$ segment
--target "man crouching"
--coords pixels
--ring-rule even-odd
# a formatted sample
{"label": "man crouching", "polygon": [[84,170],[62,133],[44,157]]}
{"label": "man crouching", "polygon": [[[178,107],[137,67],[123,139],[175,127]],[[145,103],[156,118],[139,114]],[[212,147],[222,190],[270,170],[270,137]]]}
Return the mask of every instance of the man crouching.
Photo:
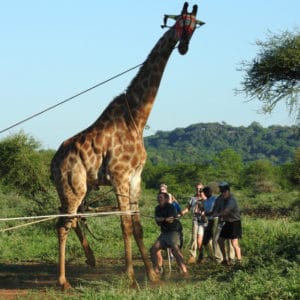
{"label": "man crouching", "polygon": [[167,250],[165,249],[170,248],[184,277],[189,277],[187,269],[183,259],[183,256],[180,250],[180,230],[182,227],[179,220],[178,220],[176,208],[172,204],[168,203],[169,197],[169,193],[160,192],[157,197],[158,203],[155,209],[155,218],[157,225],[159,225],[161,229],[161,233],[160,235],[150,250],[151,258],[155,272],[159,275],[163,265],[159,265],[157,253],[162,249]]}

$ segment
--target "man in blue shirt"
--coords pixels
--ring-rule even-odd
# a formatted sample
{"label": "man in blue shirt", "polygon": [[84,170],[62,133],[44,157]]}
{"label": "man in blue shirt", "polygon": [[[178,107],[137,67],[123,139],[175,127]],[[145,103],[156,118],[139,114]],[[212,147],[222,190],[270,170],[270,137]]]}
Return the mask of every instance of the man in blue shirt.
{"label": "man in blue shirt", "polygon": [[[208,255],[211,259],[214,259],[215,248],[212,244],[213,236],[213,231],[214,223],[213,210],[216,198],[218,198],[216,196],[212,194],[212,190],[210,186],[206,186],[202,189],[206,199],[203,202],[204,209],[205,213],[205,215],[207,218],[207,224],[204,229],[203,246],[207,249]],[[200,263],[203,258],[203,247],[199,251],[199,261]]]}

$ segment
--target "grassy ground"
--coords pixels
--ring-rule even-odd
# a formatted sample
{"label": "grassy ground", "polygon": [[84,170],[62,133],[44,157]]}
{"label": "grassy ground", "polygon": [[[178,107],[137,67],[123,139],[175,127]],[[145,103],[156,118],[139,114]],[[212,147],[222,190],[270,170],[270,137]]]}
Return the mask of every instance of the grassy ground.
{"label": "grassy ground", "polygon": [[[143,266],[139,258],[139,253],[133,241],[133,247],[135,262],[135,268],[140,289],[136,290],[129,289],[124,267],[123,242],[120,227],[119,218],[112,216],[88,219],[91,230],[101,239],[97,241],[88,235],[92,247],[98,260],[96,268],[91,268],[85,265],[85,259],[74,233],[69,235],[67,250],[67,273],[74,288],[69,292],[62,294],[56,286],[57,266],[57,241],[54,221],[41,225],[37,225],[1,234],[0,253],[0,285],[1,289],[0,298],[6,299],[10,297],[8,293],[14,291],[21,293],[19,299],[79,299],[219,299],[300,299],[300,233],[300,225],[294,204],[299,194],[293,193],[282,195],[261,195],[251,199],[247,194],[238,192],[236,197],[243,208],[256,209],[271,204],[272,209],[279,211],[283,204],[288,208],[290,214],[281,216],[272,214],[263,216],[252,214],[243,216],[243,237],[241,244],[244,260],[241,266],[226,267],[209,262],[198,265],[189,266],[191,278],[183,281],[178,271],[175,263],[173,263],[171,276],[165,276],[160,285],[152,286],[147,280]],[[148,250],[159,234],[159,229],[152,218],[155,202],[155,193],[148,192],[141,200],[141,210],[145,244]],[[182,220],[185,240],[184,255],[188,258],[188,245],[190,237],[191,217],[186,215]],[[13,210],[4,203],[3,208],[11,214]],[[0,223],[2,228],[7,225]]]}

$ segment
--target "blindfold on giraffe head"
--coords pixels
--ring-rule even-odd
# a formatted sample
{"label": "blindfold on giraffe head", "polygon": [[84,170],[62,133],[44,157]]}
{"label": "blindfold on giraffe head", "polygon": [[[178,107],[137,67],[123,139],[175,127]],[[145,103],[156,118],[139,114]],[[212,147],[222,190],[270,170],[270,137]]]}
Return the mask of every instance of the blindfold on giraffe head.
{"label": "blindfold on giraffe head", "polygon": [[178,48],[179,53],[183,55],[187,53],[188,49],[189,42],[194,32],[197,27],[197,25],[200,26],[204,25],[205,23],[201,21],[196,19],[196,17],[198,6],[194,5],[191,13],[188,13],[187,8],[188,8],[188,4],[189,3],[185,2],[182,10],[180,15],[165,15],[164,18],[164,25],[162,25],[162,28],[167,27],[166,25],[168,17],[169,18],[174,19],[176,22],[174,26],[173,25],[175,32],[175,39],[180,42],[179,43]]}

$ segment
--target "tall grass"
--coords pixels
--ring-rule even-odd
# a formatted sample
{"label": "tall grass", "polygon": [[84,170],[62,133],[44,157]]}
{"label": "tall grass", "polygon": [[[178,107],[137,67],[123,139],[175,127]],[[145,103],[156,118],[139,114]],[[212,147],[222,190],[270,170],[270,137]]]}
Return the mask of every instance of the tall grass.
{"label": "tall grass", "polygon": [[[100,240],[95,240],[87,233],[88,238],[97,258],[116,259],[115,266],[99,265],[94,272],[92,277],[85,273],[91,272],[84,264],[85,259],[79,243],[73,231],[69,235],[67,246],[67,273],[71,265],[80,267],[83,271],[73,275],[73,284],[74,288],[69,294],[62,294],[56,288],[48,289],[45,293],[49,299],[196,299],[300,299],[300,233],[300,223],[291,218],[281,218],[271,219],[243,216],[243,237],[240,243],[244,260],[241,266],[228,267],[207,263],[201,265],[189,266],[191,277],[188,281],[182,280],[175,264],[172,265],[172,274],[170,279],[164,279],[162,285],[152,287],[147,280],[141,261],[136,260],[135,265],[141,290],[132,290],[128,288],[128,284],[123,265],[124,250],[119,217],[109,216],[88,219],[89,227]],[[37,225],[1,234],[0,253],[0,262],[11,263],[26,262],[31,261],[56,264],[57,258],[57,240],[54,220],[46,226]],[[154,208],[156,204],[155,191],[144,194],[141,203],[141,217],[144,230],[144,241],[148,250],[159,234],[159,229],[152,218]],[[188,257],[188,242],[190,238],[191,216],[186,216],[181,220],[184,227],[185,244],[183,249],[185,257]],[[41,291],[32,290],[25,298],[30,299],[41,299]],[[4,211],[8,214],[22,213],[21,207],[18,212],[4,203]],[[133,253],[135,258],[139,258],[139,251],[133,241]],[[6,277],[5,270],[0,270],[1,277]],[[110,271],[103,276],[104,269]],[[246,196],[241,202],[245,201]]]}

